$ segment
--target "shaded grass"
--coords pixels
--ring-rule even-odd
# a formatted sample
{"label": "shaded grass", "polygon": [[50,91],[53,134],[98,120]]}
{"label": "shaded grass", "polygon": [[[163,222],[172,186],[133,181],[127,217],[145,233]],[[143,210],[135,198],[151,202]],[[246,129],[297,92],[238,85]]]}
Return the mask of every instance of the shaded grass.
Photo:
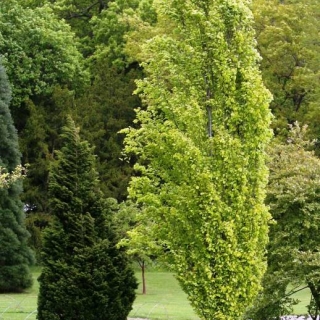
{"label": "shaded grass", "polygon": [[37,279],[39,276],[41,271],[39,267],[35,267],[31,269],[33,277],[34,282],[32,288],[28,289],[24,293],[10,294],[0,294],[0,320],[36,320],[37,298],[39,287]]}
{"label": "shaded grass", "polygon": [[[154,320],[158,319],[191,320],[198,320],[191,307],[184,292],[180,288],[172,273],[168,272],[151,271],[146,273],[147,287],[147,295],[141,295],[142,290],[141,285],[137,291],[137,296],[130,317],[137,317],[148,318]],[[24,293],[16,294],[0,294],[0,320],[36,320],[37,298],[39,287],[37,279],[40,274],[40,267],[32,269],[34,281],[33,287]],[[138,270],[136,274],[139,282],[141,276]]]}

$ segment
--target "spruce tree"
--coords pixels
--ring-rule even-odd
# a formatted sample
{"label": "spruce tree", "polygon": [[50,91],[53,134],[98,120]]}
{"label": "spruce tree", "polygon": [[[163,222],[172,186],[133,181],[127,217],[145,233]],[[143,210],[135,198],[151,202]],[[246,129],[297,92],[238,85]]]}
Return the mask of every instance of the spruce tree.
{"label": "spruce tree", "polygon": [[43,260],[43,270],[39,279],[40,283],[40,290],[38,302],[38,319],[42,320],[67,319],[82,320],[97,320],[102,319],[125,320],[130,310],[135,297],[136,281],[125,254],[122,250],[116,248],[117,238],[113,231],[112,224],[112,211],[105,201],[99,188],[98,176],[95,167],[95,158],[87,141],[82,141],[73,121],[68,119],[67,124],[63,129],[61,136],[63,146],[57,154],[57,159],[50,170],[49,183],[49,202],[54,221],[52,226],[48,228],[44,237]]}
{"label": "spruce tree", "polygon": [[[32,279],[29,266],[33,261],[33,256],[32,252],[27,245],[28,234],[24,224],[24,218],[23,205],[19,197],[22,191],[21,181],[17,180],[6,187],[0,188],[0,292],[18,292],[31,286],[32,284]],[[0,167],[4,170],[4,174],[14,172],[17,167],[20,163],[20,154],[18,146],[18,139],[16,130],[13,123],[9,108],[11,97],[11,91],[4,67],[0,63]]]}

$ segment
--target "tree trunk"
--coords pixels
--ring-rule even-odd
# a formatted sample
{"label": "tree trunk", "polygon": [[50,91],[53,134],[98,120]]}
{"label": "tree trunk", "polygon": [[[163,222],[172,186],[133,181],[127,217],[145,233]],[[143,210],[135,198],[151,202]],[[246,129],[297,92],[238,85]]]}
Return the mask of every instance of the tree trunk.
{"label": "tree trunk", "polygon": [[[320,287],[310,282],[309,281],[308,286],[310,289],[312,295],[313,301],[310,302],[309,313],[312,319],[315,320],[316,320],[318,315],[319,315],[320,305]],[[313,306],[311,305],[312,303],[313,305]],[[311,313],[312,311],[312,315]]]}
{"label": "tree trunk", "polygon": [[142,278],[142,294],[146,294],[146,286],[145,273],[145,269],[146,265],[144,260],[140,260],[139,262],[140,268],[141,266]]}
{"label": "tree trunk", "polygon": [[143,260],[141,269],[142,273],[142,277],[143,289],[142,293],[145,294],[146,294],[146,287],[145,272],[145,260],[144,262]]}

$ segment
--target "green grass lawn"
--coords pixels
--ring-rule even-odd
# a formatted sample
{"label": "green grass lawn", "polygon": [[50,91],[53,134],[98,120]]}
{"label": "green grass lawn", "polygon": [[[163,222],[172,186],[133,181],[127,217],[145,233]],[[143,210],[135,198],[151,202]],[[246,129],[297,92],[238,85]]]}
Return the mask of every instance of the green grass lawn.
{"label": "green grass lawn", "polygon": [[[199,319],[194,312],[189,303],[185,294],[181,289],[173,274],[169,272],[154,271],[154,272],[146,272],[147,295],[141,295],[142,290],[140,285],[133,309],[129,317],[135,317],[148,318],[153,320],[156,319],[192,320]],[[142,278],[139,273],[137,275],[138,279]]]}
{"label": "green grass lawn", "polygon": [[37,279],[40,274],[40,268],[33,268],[32,272],[34,280],[34,284],[33,287],[24,293],[18,294],[0,294],[0,320],[36,320],[37,297],[39,286]]}
{"label": "green grass lawn", "polygon": [[307,288],[305,289],[300,291],[293,295],[294,298],[300,300],[300,302],[298,305],[294,306],[294,314],[300,315],[307,314],[307,307],[306,307],[310,302],[311,293],[309,289]]}
{"label": "green grass lawn", "polygon": [[[154,320],[158,319],[191,320],[196,320],[200,319],[195,314],[190,306],[185,294],[180,288],[172,273],[168,272],[153,271],[146,273],[147,287],[147,294],[143,296],[141,286],[137,292],[137,296],[130,317],[137,317],[148,318]],[[37,297],[39,286],[37,279],[40,274],[40,268],[33,269],[34,285],[30,290],[22,294],[0,294],[0,320],[36,320]],[[139,282],[141,277],[140,272],[136,273]]]}
{"label": "green grass lawn", "polygon": [[[182,291],[172,273],[163,271],[150,271],[146,273],[147,291],[146,295],[141,294],[142,290],[140,286],[137,292],[137,296],[130,317],[135,318],[147,318],[153,320],[199,320],[192,309],[187,299],[186,294]],[[22,294],[0,294],[0,320],[36,320],[37,297],[39,286],[36,280],[41,272],[39,268],[33,268],[34,286],[29,290]],[[294,310],[296,314],[305,314],[306,310],[305,306],[309,303],[310,297],[310,291],[307,289],[297,293],[294,297],[302,301]],[[140,272],[137,272],[137,279],[141,279]]]}

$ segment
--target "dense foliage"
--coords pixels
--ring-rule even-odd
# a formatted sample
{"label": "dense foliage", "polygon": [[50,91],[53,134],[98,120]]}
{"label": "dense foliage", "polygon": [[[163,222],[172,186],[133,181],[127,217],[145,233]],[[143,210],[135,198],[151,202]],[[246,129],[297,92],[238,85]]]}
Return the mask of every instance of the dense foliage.
{"label": "dense foliage", "polygon": [[25,180],[25,191],[22,197],[27,206],[28,211],[47,212],[47,181],[48,169],[54,149],[58,147],[58,139],[59,130],[75,94],[72,90],[80,90],[87,81],[88,76],[83,67],[83,59],[77,48],[77,41],[69,26],[55,15],[49,7],[41,7],[34,9],[22,7],[18,1],[5,0],[0,2],[0,53],[7,70],[9,79],[12,85],[13,99],[11,106],[11,111],[14,121],[19,133],[21,150],[23,157],[22,161],[29,164],[28,176]]}
{"label": "dense foliage", "polygon": [[20,165],[18,165],[15,169],[15,170],[10,173],[9,173],[4,169],[0,167],[0,188],[2,188],[6,187],[10,185],[17,180],[22,178],[25,176],[23,170],[24,172],[24,168]]}
{"label": "dense foliage", "polygon": [[269,215],[263,203],[266,180],[265,146],[270,137],[269,125],[270,117],[268,106],[270,95],[263,85],[257,65],[258,57],[255,46],[252,16],[245,1],[164,1],[155,3],[158,21],[155,31],[162,30],[146,42],[140,41],[141,51],[145,59],[143,66],[148,77],[138,82],[138,91],[147,106],[146,110],[138,110],[136,115],[141,127],[127,129],[126,151],[138,157],[138,176],[133,179],[129,191],[130,196],[143,206],[138,226],[131,232],[131,245],[145,243],[158,245],[158,254],[162,251],[167,255],[180,282],[201,319],[238,319],[258,291],[261,277],[265,268],[264,256]]}
{"label": "dense foliage", "polygon": [[302,288],[309,287],[312,297],[309,307],[309,312],[315,318],[319,315],[320,307],[319,242],[320,244],[319,232],[320,192],[319,188],[320,180],[320,161],[309,148],[313,145],[305,139],[307,129],[296,124],[291,130],[287,143],[274,142],[269,148],[270,159],[269,163],[270,173],[270,179],[267,191],[267,203],[270,207],[270,211],[275,222],[270,228],[270,242],[268,248],[268,268],[263,281],[264,289],[257,300],[247,319],[273,319],[282,315],[292,313],[292,306],[298,302],[292,298],[292,294]]}
{"label": "dense foliage", "polygon": [[[139,222],[140,233],[132,233],[135,246],[130,248],[134,258],[164,257],[186,267],[178,270],[178,276],[186,291],[206,293],[194,284],[203,276],[218,289],[208,289],[210,300],[215,290],[221,292],[214,299],[213,307],[227,308],[228,304],[249,301],[257,287],[263,264],[246,299],[239,287],[252,281],[239,278],[248,271],[236,272],[238,264],[233,264],[233,256],[239,265],[251,257],[249,252],[257,250],[257,261],[261,258],[265,239],[261,228],[262,239],[254,250],[254,242],[260,229],[246,225],[256,207],[246,208],[252,203],[262,203],[263,192],[255,177],[264,181],[263,152],[269,134],[265,127],[269,115],[266,109],[267,94],[262,88],[256,68],[251,14],[246,5],[252,6],[255,21],[254,26],[263,80],[273,96],[271,107],[273,115],[272,127],[279,142],[271,147],[270,180],[267,200],[276,224],[271,226],[267,273],[263,280],[264,290],[256,302],[252,317],[259,319],[291,312],[291,299],[288,284],[307,283],[313,293],[312,314],[319,308],[316,211],[318,206],[317,189],[319,142],[305,148],[295,143],[287,144],[289,126],[297,120],[303,125],[308,124],[308,139],[320,138],[319,43],[320,11],[319,0],[221,0],[215,1],[181,0],[0,0],[0,55],[7,71],[13,94],[10,110],[18,133],[23,166],[28,163],[28,174],[21,194],[19,156],[10,167],[0,161],[0,197],[15,196],[10,205],[18,209],[12,214],[23,219],[17,229],[23,249],[28,235],[24,229],[22,206],[17,197],[22,198],[27,216],[26,225],[31,235],[28,241],[39,252],[42,246],[43,230],[52,220],[51,205],[48,200],[49,168],[62,144],[60,133],[69,113],[81,127],[81,135],[93,146],[100,180],[97,184],[105,196],[126,201],[128,182],[133,172],[132,167],[139,157],[138,178],[131,184],[131,197],[139,200],[137,205],[121,204],[115,232],[124,236],[125,231]],[[125,161],[122,154],[124,134],[118,131],[129,126],[132,142],[127,145],[137,153]],[[1,248],[4,253],[19,247],[14,234]],[[146,71],[147,78],[139,83],[138,91],[148,108],[145,112],[138,95],[131,95],[136,88],[134,79],[144,79]],[[268,217],[262,204],[256,217],[264,226]],[[2,129],[15,131],[6,108],[6,121]],[[28,265],[31,257],[27,248],[22,263]],[[158,230],[153,235],[154,217],[159,217]],[[16,280],[24,271],[30,284],[27,268],[14,275]],[[252,239],[243,241],[247,231],[253,232]],[[2,162],[8,149],[3,141]],[[134,123],[134,108],[138,108],[138,119]],[[229,280],[236,273],[233,290]],[[176,234],[184,243],[173,241]],[[248,250],[248,257],[243,258],[242,251]],[[193,261],[201,261],[203,267],[198,267]],[[293,241],[286,238],[289,229]],[[18,146],[14,139],[7,144]],[[184,251],[191,253],[190,257],[182,255]],[[222,253],[221,259],[211,258]],[[9,97],[7,88],[3,94]]]}
{"label": "dense foliage", "polygon": [[112,227],[112,211],[108,203],[104,200],[98,184],[98,176],[94,166],[95,158],[87,142],[81,140],[73,122],[70,118],[62,134],[62,148],[57,154],[57,161],[53,164],[50,174],[50,182],[49,189],[51,213],[54,217],[53,225],[46,230],[43,252],[43,270],[39,279],[40,285],[40,291],[38,303],[38,319],[49,320],[57,319],[74,320],[106,319],[125,320],[131,309],[137,284],[124,251],[116,248],[117,238]]}
{"label": "dense foliage", "polygon": [[319,2],[314,0],[282,0],[253,0],[253,8],[255,19],[255,27],[259,51],[262,57],[262,69],[264,82],[273,95],[271,106],[274,116],[273,126],[276,135],[287,135],[288,129],[288,124],[292,124],[296,121],[309,125],[310,134],[319,138],[319,102],[320,74],[319,59],[320,45],[318,40],[320,27],[319,10]]}
{"label": "dense foliage", "polygon": [[76,47],[74,35],[70,32],[70,28],[63,20],[59,20],[48,7],[43,7],[34,9],[24,8],[18,4],[16,0],[5,0],[0,2],[0,53],[3,58],[3,64],[6,66],[9,79],[13,86],[13,99],[12,103],[14,107],[19,107],[26,98],[34,98],[42,95],[49,94],[56,85],[63,86],[75,87],[85,80],[86,74],[83,72],[81,56]]}
{"label": "dense foliage", "polygon": [[[0,191],[0,288],[0,292],[18,292],[30,287],[32,284],[32,279],[29,266],[33,261],[33,254],[27,245],[28,233],[25,228],[23,206],[20,197],[22,190],[22,184],[20,180],[14,179],[5,187],[1,186]],[[4,67],[0,64],[0,168],[2,168],[1,174],[7,177],[18,175],[17,169],[20,164],[21,155],[18,146],[18,136],[11,117],[9,106],[11,99],[11,91]],[[4,182],[8,182],[5,178]]]}
{"label": "dense foliage", "polygon": [[[91,144],[95,146],[95,152],[98,157],[98,168],[102,190],[106,196],[115,198],[121,201],[126,200],[128,182],[130,178],[132,170],[132,164],[123,161],[122,153],[123,141],[124,135],[119,133],[120,130],[132,124],[135,116],[134,109],[140,106],[140,99],[131,93],[137,88],[133,79],[141,77],[141,71],[134,69],[125,71],[112,67],[108,67],[108,62],[103,60],[96,62],[94,69],[94,78],[90,90],[77,101],[75,111],[75,118],[81,125],[83,135]],[[83,106],[85,105],[91,106],[88,108]]]}

